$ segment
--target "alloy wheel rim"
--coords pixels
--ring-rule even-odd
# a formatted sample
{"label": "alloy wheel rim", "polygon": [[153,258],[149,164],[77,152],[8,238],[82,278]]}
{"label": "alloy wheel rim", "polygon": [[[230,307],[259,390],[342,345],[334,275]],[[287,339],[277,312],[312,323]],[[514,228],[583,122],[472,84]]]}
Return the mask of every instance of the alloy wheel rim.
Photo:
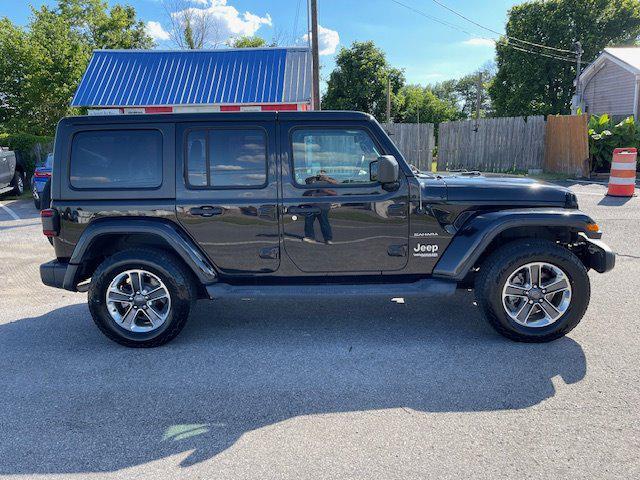
{"label": "alloy wheel rim", "polygon": [[572,294],[571,284],[569,278],[563,270],[552,264],[544,262],[534,262],[519,267],[509,275],[502,291],[502,303],[506,313],[514,321],[520,325],[531,328],[542,328],[553,324],[560,320],[566,312],[571,304]]}
{"label": "alloy wheel rim", "polygon": [[106,292],[106,303],[110,316],[123,329],[137,333],[144,333],[156,330],[165,323],[169,315],[171,307],[171,300],[169,292],[166,286],[158,276],[145,270],[135,269],[119,273],[111,282]]}

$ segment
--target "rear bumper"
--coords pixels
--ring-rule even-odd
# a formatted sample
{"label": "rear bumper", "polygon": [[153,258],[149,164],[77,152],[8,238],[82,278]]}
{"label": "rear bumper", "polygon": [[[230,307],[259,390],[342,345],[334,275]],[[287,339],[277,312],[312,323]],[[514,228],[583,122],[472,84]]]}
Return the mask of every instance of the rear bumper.
{"label": "rear bumper", "polygon": [[615,266],[615,259],[616,261],[615,253],[610,248],[610,247],[600,240],[589,239],[585,237],[587,245],[585,263],[591,268],[600,273],[605,273],[611,271]]}
{"label": "rear bumper", "polygon": [[42,282],[46,285],[51,287],[63,289],[65,277],[69,266],[69,264],[54,260],[40,265],[40,274]]}

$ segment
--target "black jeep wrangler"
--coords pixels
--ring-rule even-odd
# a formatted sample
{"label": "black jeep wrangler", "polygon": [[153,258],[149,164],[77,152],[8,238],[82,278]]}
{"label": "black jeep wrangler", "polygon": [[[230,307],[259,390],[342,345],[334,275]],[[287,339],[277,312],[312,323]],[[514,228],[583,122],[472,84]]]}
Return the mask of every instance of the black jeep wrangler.
{"label": "black jeep wrangler", "polygon": [[589,268],[604,273],[614,268],[615,256],[602,241],[599,226],[578,208],[576,196],[567,189],[526,179],[488,177],[467,173],[442,176],[423,173],[409,166],[379,124],[370,115],[348,112],[279,113],[275,112],[65,118],[58,125],[50,207],[42,212],[44,234],[53,239],[56,260],[40,266],[44,284],[73,291],[88,291],[89,308],[96,324],[110,339],[130,347],[154,347],[170,341],[181,331],[197,298],[357,296],[416,297],[453,294],[457,288],[475,288],[478,304],[493,327],[504,336],[517,341],[544,342],[560,338],[576,326],[586,312],[590,295]]}

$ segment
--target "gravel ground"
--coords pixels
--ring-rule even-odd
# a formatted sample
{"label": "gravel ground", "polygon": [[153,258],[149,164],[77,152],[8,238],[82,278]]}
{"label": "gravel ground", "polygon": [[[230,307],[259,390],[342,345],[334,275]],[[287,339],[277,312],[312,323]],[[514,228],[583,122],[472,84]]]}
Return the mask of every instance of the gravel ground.
{"label": "gravel ground", "polygon": [[125,349],[106,340],[92,324],[84,295],[51,289],[39,283],[38,264],[50,259],[53,251],[41,233],[38,216],[29,200],[3,201],[0,215],[0,478],[58,478],[349,479],[476,478],[640,478],[640,375],[639,371],[640,199],[605,199],[602,185],[574,184],[582,208],[601,223],[606,241],[619,253],[617,269],[606,275],[591,274],[593,297],[584,322],[566,338],[547,345],[516,344],[501,338],[484,323],[468,292],[446,299],[393,304],[387,300],[247,301],[201,302],[184,332],[167,347],[144,351]]}

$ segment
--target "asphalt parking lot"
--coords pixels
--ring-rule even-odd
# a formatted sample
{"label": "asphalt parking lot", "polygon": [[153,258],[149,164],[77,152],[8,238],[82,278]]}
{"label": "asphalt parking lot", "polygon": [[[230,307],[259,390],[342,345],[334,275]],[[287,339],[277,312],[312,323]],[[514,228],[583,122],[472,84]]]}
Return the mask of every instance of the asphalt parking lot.
{"label": "asphalt parking lot", "polygon": [[246,301],[202,302],[182,334],[170,345],[156,350],[128,350],[106,340],[92,324],[84,295],[50,289],[39,282],[38,265],[52,257],[52,249],[41,233],[38,215],[29,200],[0,202],[0,476],[15,478],[164,478],[250,479],[577,478],[640,478],[640,199],[604,198],[605,187],[592,184],[574,184],[582,209],[593,216],[605,230],[605,239],[619,255],[616,270],[606,275],[591,274],[593,299],[584,321],[568,337],[547,345],[514,344],[497,335],[482,320],[470,294],[462,291],[452,298],[396,304],[386,301]]}

